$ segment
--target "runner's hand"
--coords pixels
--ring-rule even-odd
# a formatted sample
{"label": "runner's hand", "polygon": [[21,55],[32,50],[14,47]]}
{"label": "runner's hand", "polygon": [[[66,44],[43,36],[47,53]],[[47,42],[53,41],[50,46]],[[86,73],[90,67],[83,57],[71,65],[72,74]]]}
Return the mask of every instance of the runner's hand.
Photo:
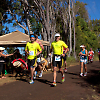
{"label": "runner's hand", "polygon": [[80,52],[79,55],[82,55],[82,52]]}
{"label": "runner's hand", "polygon": [[35,55],[38,56],[40,54],[38,53]]}
{"label": "runner's hand", "polygon": [[63,58],[65,55],[66,54],[62,54]]}

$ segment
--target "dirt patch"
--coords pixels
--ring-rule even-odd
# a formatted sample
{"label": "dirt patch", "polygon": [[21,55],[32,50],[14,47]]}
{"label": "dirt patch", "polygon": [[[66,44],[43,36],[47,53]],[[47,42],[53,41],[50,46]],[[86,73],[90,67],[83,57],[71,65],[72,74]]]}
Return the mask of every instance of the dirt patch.
{"label": "dirt patch", "polygon": [[2,86],[2,85],[10,83],[16,81],[15,77],[14,77],[10,74],[5,75],[6,78],[4,79],[0,79],[0,86]]}

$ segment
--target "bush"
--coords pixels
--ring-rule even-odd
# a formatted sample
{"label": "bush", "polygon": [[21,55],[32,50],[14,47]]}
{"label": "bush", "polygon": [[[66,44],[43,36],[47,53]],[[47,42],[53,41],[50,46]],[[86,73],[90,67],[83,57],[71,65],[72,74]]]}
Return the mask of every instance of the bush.
{"label": "bush", "polygon": [[66,63],[67,61],[67,66],[72,65],[70,64],[76,63],[76,61],[74,57],[73,56],[67,57]]}

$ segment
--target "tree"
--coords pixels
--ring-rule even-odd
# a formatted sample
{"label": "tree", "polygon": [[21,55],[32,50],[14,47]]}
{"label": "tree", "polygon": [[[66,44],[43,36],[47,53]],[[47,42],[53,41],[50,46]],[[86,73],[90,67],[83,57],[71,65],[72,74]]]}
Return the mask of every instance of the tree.
{"label": "tree", "polygon": [[84,18],[85,21],[88,21],[89,19],[88,14],[88,10],[87,12],[86,5],[88,4],[78,1],[76,1],[75,6],[75,15],[77,16],[81,16],[79,17]]}
{"label": "tree", "polygon": [[[4,27],[4,23],[8,22],[7,21],[7,17],[6,12],[8,9],[8,0],[0,0],[0,35],[2,35],[6,33],[7,32],[9,32],[9,29],[6,27]],[[5,28],[5,30],[2,29]]]}
{"label": "tree", "polygon": [[77,55],[80,49],[80,45],[83,44],[86,46],[87,50],[90,50],[90,48],[93,48],[93,50],[97,50],[95,49],[98,48],[98,40],[96,35],[93,31],[89,29],[88,24],[84,19],[79,16],[77,17],[76,18],[76,45],[77,43],[76,47]]}

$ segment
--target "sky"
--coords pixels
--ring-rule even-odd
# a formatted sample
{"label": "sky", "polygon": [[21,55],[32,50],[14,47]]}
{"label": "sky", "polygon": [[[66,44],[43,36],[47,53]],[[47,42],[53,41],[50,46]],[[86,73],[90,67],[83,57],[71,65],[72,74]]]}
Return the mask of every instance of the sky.
{"label": "sky", "polygon": [[[100,0],[74,0],[77,1],[83,2],[87,4],[86,7],[86,8],[88,11],[89,15],[89,19],[93,20],[94,19],[100,19]],[[7,27],[8,25],[10,32],[12,32],[18,30],[19,30],[19,31],[24,33],[24,29],[23,29],[17,26],[15,27],[14,28],[12,24],[6,24]],[[20,50],[21,50],[21,49],[20,48]],[[21,53],[22,53],[22,52],[21,51]]]}
{"label": "sky", "polygon": [[76,0],[74,1],[78,1],[86,3],[87,4],[86,7],[87,11],[88,9],[89,17],[91,20],[96,19],[100,19],[100,0]]}
{"label": "sky", "polygon": [[[94,19],[100,19],[100,0],[74,0],[77,1],[83,2],[87,4],[86,7],[86,8],[88,11],[89,15],[89,19],[93,20]],[[12,32],[18,30],[24,33],[24,29],[23,29],[17,26],[15,27],[14,28],[12,24],[5,24],[9,27],[11,33]]]}

